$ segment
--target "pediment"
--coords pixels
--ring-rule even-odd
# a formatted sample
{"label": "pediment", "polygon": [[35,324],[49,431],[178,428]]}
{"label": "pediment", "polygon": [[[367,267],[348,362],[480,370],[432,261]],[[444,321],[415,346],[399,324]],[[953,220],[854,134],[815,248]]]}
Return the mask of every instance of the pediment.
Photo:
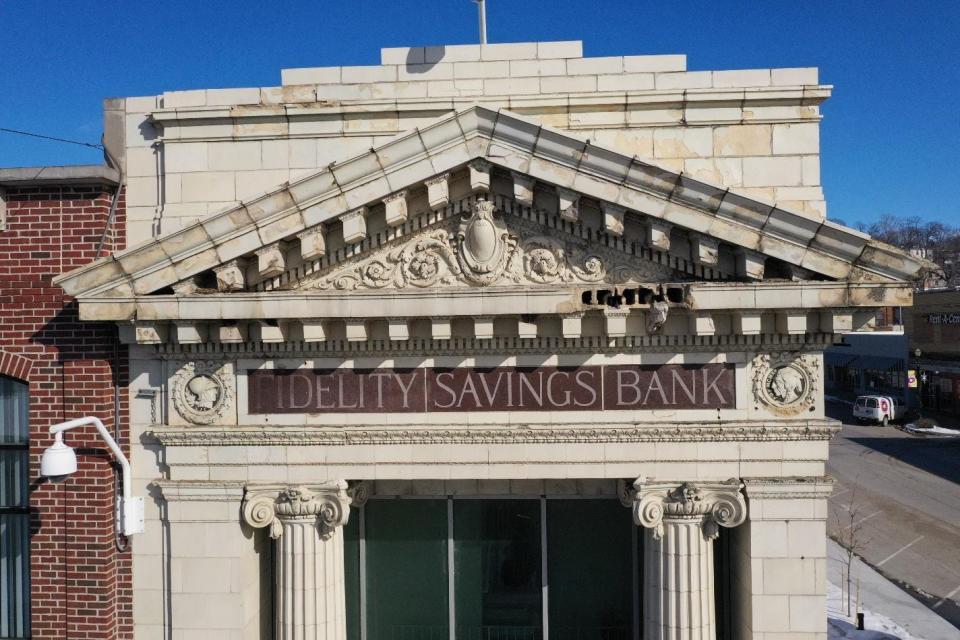
{"label": "pediment", "polygon": [[[564,283],[600,283],[738,280],[754,283],[772,279],[895,283],[908,280],[928,265],[921,260],[833,222],[819,221],[667,170],[503,111],[476,106],[394,139],[363,154],[179,230],[58,277],[56,282],[81,301],[97,299],[121,300],[115,319],[131,318],[137,299],[159,295],[202,295],[205,285],[225,294],[257,291],[457,288],[503,286],[553,286]],[[490,220],[470,223],[461,203],[487,201],[494,205]]]}
{"label": "pediment", "polygon": [[612,246],[590,241],[581,226],[568,224],[550,228],[534,216],[524,216],[523,208],[504,197],[489,199],[472,196],[450,207],[457,213],[377,248],[311,274],[283,289],[301,291],[337,291],[471,288],[476,287],[535,287],[578,284],[603,285],[653,284],[690,280],[692,275],[670,266],[666,257],[622,244]]}

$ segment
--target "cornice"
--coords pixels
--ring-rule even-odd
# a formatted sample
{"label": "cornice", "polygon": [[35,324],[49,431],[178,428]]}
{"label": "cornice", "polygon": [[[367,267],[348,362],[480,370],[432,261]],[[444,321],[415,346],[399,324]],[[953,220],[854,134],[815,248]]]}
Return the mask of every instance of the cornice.
{"label": "cornice", "polygon": [[609,354],[638,352],[675,353],[679,350],[689,353],[728,351],[784,350],[810,352],[820,351],[834,344],[834,335],[827,333],[814,334],[698,335],[653,335],[612,338],[601,336],[574,338],[550,337],[524,338],[514,337],[431,339],[414,338],[404,341],[373,339],[363,342],[334,339],[321,342],[292,341],[279,343],[245,342],[239,343],[159,344],[155,346],[157,355],[163,359],[217,355],[226,357],[275,358],[279,356],[309,357],[315,355],[338,358],[352,358],[369,356],[386,357],[471,356],[482,354],[539,355],[548,354]]}
{"label": "cornice", "polygon": [[[380,113],[412,115],[425,112],[434,114],[439,110],[459,111],[477,103],[477,96],[464,97],[373,99],[345,99],[292,104],[182,107],[154,109],[150,114],[151,120],[163,129],[162,139],[216,140],[241,138],[254,139],[265,136],[253,130],[238,135],[232,127],[229,134],[215,135],[189,132],[190,124],[250,123],[265,119],[275,122],[297,122],[317,117],[344,116],[355,114],[373,117]],[[655,108],[659,105],[668,105],[673,109],[715,109],[725,106],[733,106],[739,109],[772,102],[802,106],[817,106],[831,96],[832,85],[812,86],[737,88],[705,88],[577,93],[565,92],[543,95],[484,95],[482,101],[502,105],[507,109],[528,111],[566,109],[628,111],[632,108]],[[742,124],[743,118],[721,117],[697,117],[697,125]],[[776,117],[776,123],[796,121],[820,121],[819,113],[790,118]],[[323,133],[295,134],[280,137],[324,137]],[[603,124],[592,123],[578,128],[591,129],[604,128]],[[765,123],[763,118],[751,118],[750,123]],[[667,122],[662,126],[675,126],[679,123]],[[570,127],[577,130],[576,122]]]}
{"label": "cornice", "polygon": [[791,421],[765,421],[762,425],[752,421],[732,421],[704,427],[702,422],[688,423],[661,422],[656,425],[633,423],[599,426],[595,424],[573,425],[530,424],[513,426],[509,428],[488,428],[463,425],[440,428],[426,428],[415,424],[373,429],[344,426],[311,426],[159,427],[147,432],[147,438],[166,446],[326,446],[416,444],[508,444],[678,442],[828,441],[839,431],[839,423],[833,419]]}

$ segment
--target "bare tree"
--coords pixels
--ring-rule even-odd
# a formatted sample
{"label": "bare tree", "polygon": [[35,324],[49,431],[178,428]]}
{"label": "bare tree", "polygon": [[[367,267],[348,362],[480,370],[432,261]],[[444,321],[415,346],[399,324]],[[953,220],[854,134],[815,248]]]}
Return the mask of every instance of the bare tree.
{"label": "bare tree", "polygon": [[846,595],[844,599],[845,615],[851,615],[850,599],[852,594],[853,577],[852,570],[854,558],[860,555],[871,540],[864,535],[864,526],[863,505],[857,500],[857,487],[856,478],[851,486],[849,498],[845,504],[838,504],[838,508],[834,513],[836,524],[835,540],[839,543],[844,550],[843,560],[845,569]]}

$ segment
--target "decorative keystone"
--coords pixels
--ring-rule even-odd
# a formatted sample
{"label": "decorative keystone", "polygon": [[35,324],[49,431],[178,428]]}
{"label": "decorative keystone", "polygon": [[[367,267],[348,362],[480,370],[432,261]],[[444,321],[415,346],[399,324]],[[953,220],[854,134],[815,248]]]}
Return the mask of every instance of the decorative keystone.
{"label": "decorative keystone", "polygon": [[522,205],[529,206],[533,205],[535,179],[529,176],[516,172],[511,172],[514,188],[514,199]]}
{"label": "decorative keystone", "polygon": [[716,238],[696,233],[690,234],[691,252],[691,256],[694,263],[709,266],[716,266],[719,262],[719,242]]}
{"label": "decorative keystone", "polygon": [[488,192],[490,188],[491,174],[491,169],[492,165],[489,161],[479,158],[468,163],[470,176],[471,190],[475,192]]}
{"label": "decorative keystone", "polygon": [[326,252],[325,235],[325,227],[321,224],[310,228],[297,234],[300,241],[301,255],[302,260],[307,261],[315,260],[324,257]]}
{"label": "decorative keystone", "polygon": [[664,534],[664,522],[700,519],[704,538],[713,541],[719,534],[719,527],[733,528],[743,523],[747,515],[746,503],[741,491],[743,485],[736,478],[723,482],[683,483],[648,481],[644,477],[634,481],[632,507],[634,522],[639,526],[652,529],[655,540],[662,539]]}
{"label": "decorative keystone", "polygon": [[280,538],[284,533],[284,525],[306,522],[314,524],[323,539],[329,538],[337,528],[344,525],[348,522],[351,497],[347,491],[347,482],[342,480],[311,487],[301,486],[291,486],[280,488],[248,489],[243,502],[242,515],[244,522],[254,528],[269,528],[271,538]]}
{"label": "decorative keystone", "polygon": [[624,221],[626,209],[618,205],[601,201],[600,204],[603,215],[604,227],[606,232],[611,235],[618,236],[622,236],[624,232]]}
{"label": "decorative keystone", "polygon": [[425,185],[427,186],[429,206],[433,209],[438,209],[446,206],[449,202],[449,180],[450,174],[447,172],[431,178],[425,181]]}
{"label": "decorative keystone", "polygon": [[268,278],[280,275],[285,271],[285,256],[279,241],[258,249],[256,253],[258,261],[258,269],[259,275],[263,278]]}
{"label": "decorative keystone", "polygon": [[556,190],[559,202],[558,210],[561,218],[576,223],[579,219],[579,205],[580,195],[578,192],[559,187]]}
{"label": "decorative keystone", "polygon": [[403,224],[407,220],[408,214],[407,198],[407,190],[402,190],[387,197],[382,200],[385,206],[385,216],[386,224],[391,227],[395,227]]}
{"label": "decorative keystone", "polygon": [[245,272],[243,260],[238,259],[233,259],[213,268],[217,281],[218,292],[226,292],[243,291],[245,288]]}
{"label": "decorative keystone", "polygon": [[670,250],[671,243],[670,239],[670,235],[672,228],[671,224],[661,220],[649,219],[647,229],[647,244],[653,249],[666,252]]}
{"label": "decorative keystone", "polygon": [[738,276],[761,281],[764,277],[766,256],[760,253],[741,247],[735,251],[736,259],[736,272]]}
{"label": "decorative keystone", "polygon": [[354,244],[365,239],[367,234],[366,223],[367,208],[364,206],[346,213],[341,218],[343,233],[343,239],[346,244]]}

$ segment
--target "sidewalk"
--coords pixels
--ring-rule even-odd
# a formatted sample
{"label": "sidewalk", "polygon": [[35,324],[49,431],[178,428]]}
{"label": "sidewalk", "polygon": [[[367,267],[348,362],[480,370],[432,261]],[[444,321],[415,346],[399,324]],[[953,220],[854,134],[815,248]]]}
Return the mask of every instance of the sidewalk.
{"label": "sidewalk", "polygon": [[851,573],[854,579],[853,592],[856,596],[856,578],[860,579],[861,608],[865,613],[865,631],[856,631],[855,616],[849,618],[843,615],[842,599],[840,594],[841,572],[845,565],[845,551],[835,541],[827,539],[828,561],[828,625],[830,638],[854,638],[858,640],[877,640],[895,638],[906,640],[956,640],[960,635],[959,630],[855,557]]}

